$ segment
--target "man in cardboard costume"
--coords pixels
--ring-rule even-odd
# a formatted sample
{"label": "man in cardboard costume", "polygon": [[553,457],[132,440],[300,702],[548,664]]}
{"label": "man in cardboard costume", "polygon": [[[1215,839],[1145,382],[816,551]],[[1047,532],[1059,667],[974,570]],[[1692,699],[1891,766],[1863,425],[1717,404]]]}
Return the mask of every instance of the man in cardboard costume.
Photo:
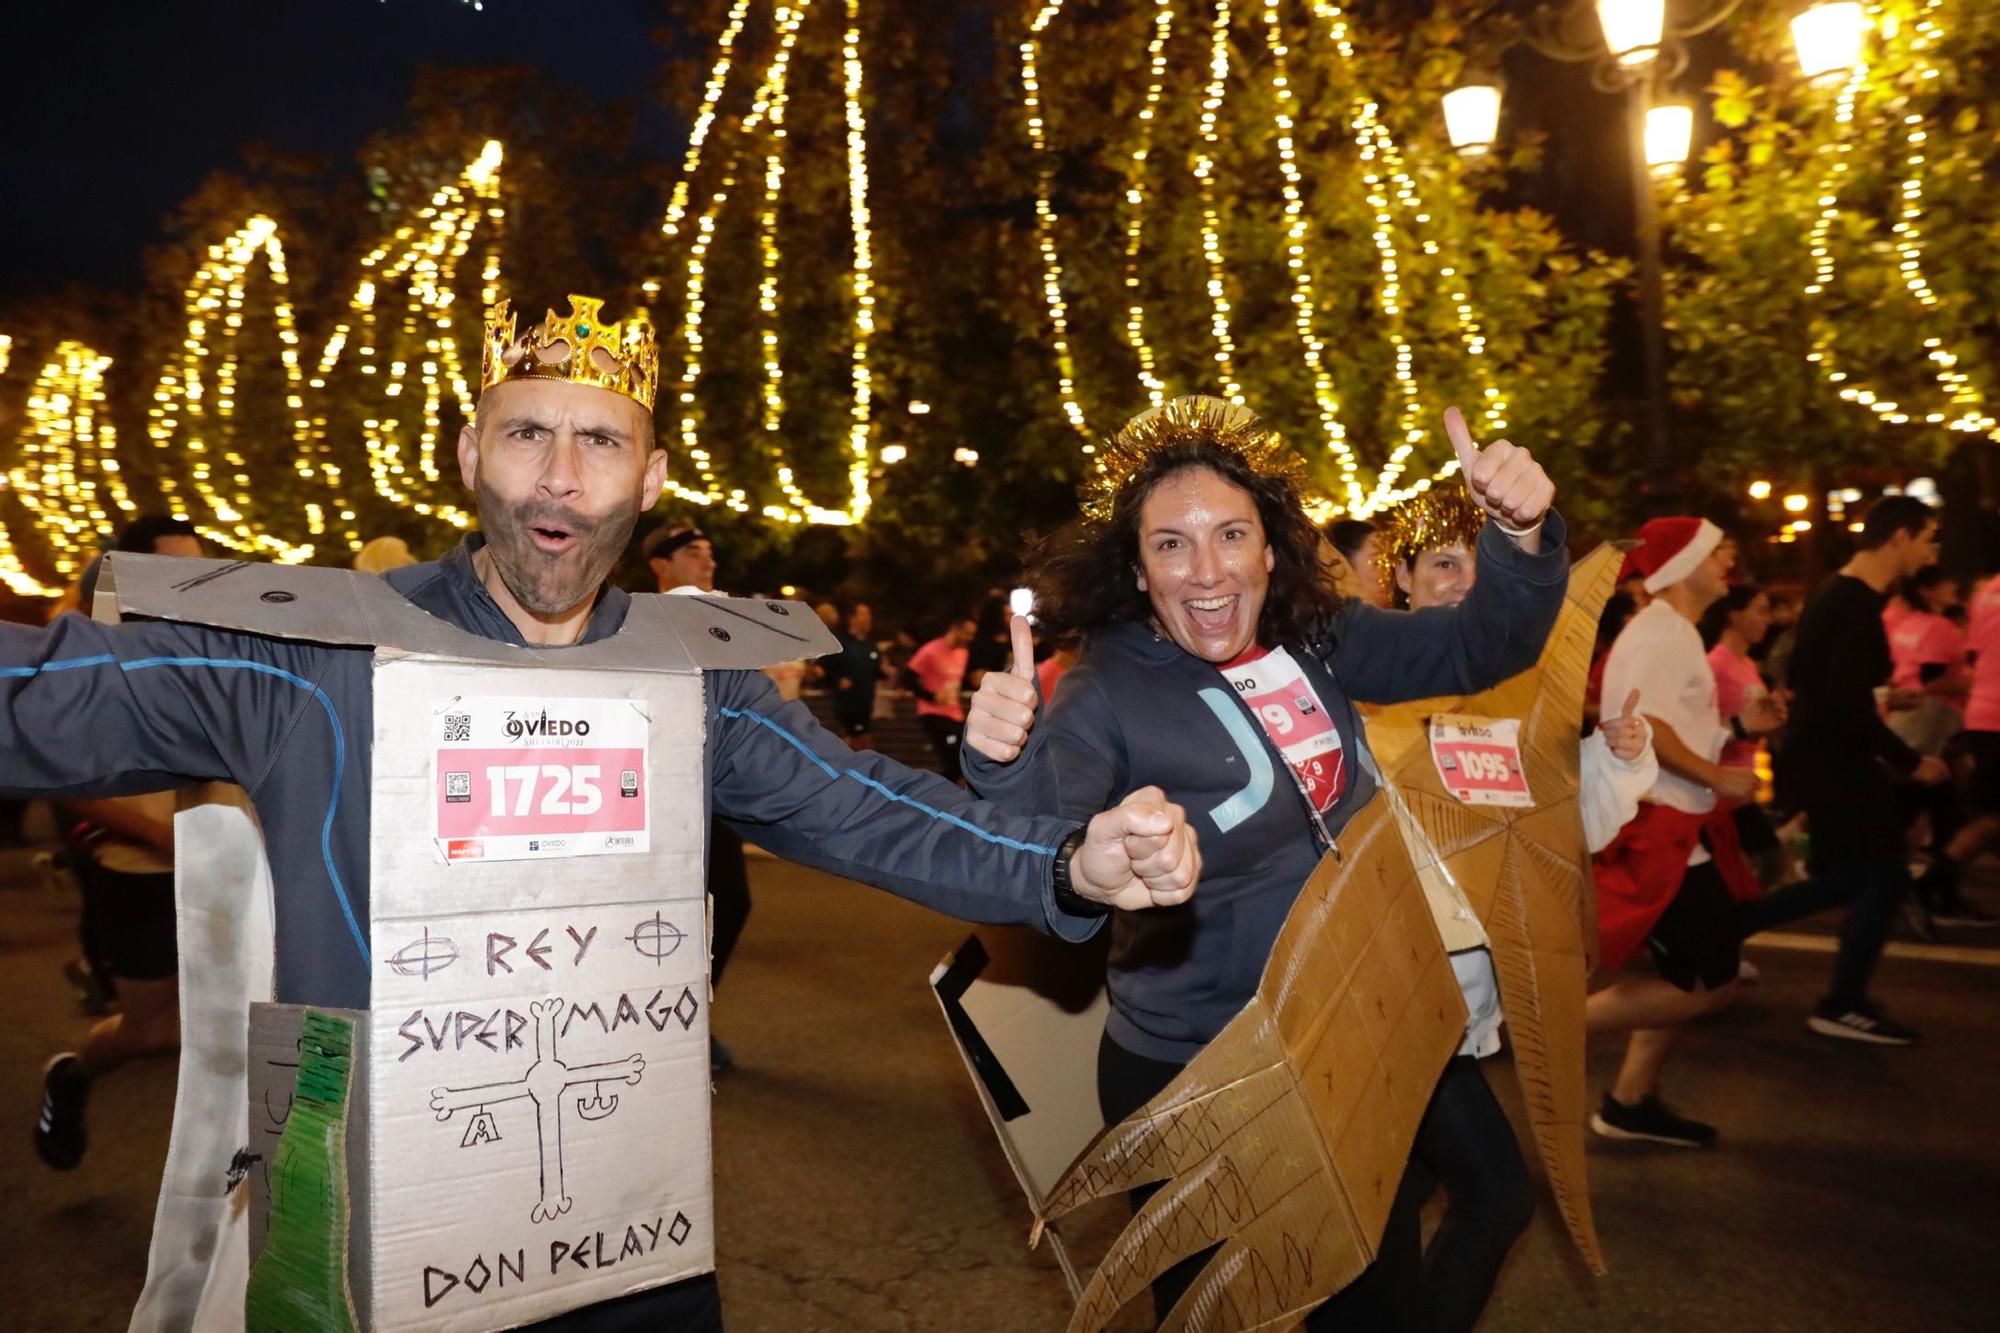
{"label": "man in cardboard costume", "polygon": [[[649,325],[603,323],[596,300],[572,297],[572,311],[519,333],[504,304],[488,327],[478,413],[457,441],[464,482],[478,493],[482,528],[444,559],[374,577],[223,561],[113,559],[99,608],[140,620],[112,627],[69,615],[42,632],[0,626],[0,788],[9,794],[120,794],[183,779],[227,779],[248,790],[262,829],[276,945],[265,967],[235,965],[256,1004],[246,1049],[241,1010],[189,1013],[220,1036],[213,1058],[185,1060],[179,1133],[231,1135],[226,1092],[189,1115],[188,1086],[249,1071],[276,1126],[236,1154],[186,1172],[170,1157],[156,1245],[176,1243],[168,1193],[200,1194],[206,1232],[185,1242],[205,1261],[244,1174],[266,1183],[250,1227],[258,1252],[242,1309],[251,1328],[498,1328],[545,1320],[564,1328],[718,1327],[709,1190],[702,857],[711,810],[775,852],[971,920],[1026,923],[1069,940],[1091,935],[1107,909],[1182,902],[1191,894],[1200,859],[1181,813],[1148,790],[1090,821],[1006,816],[936,778],[845,747],[752,668],[832,646],[802,605],[628,595],[603,580],[666,478],[651,419],[658,355]],[[184,1291],[163,1304],[171,1324],[196,1303]],[[183,838],[184,857],[212,853],[220,840]],[[205,927],[237,956],[255,945]]]}

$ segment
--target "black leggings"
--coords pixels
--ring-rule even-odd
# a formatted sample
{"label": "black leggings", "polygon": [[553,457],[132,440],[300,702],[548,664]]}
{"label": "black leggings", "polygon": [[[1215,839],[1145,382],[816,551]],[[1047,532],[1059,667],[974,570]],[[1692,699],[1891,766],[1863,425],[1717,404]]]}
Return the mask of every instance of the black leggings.
{"label": "black leggings", "polygon": [[711,984],[718,984],[750,915],[751,904],[743,839],[718,819],[712,822],[707,873],[708,889],[713,901],[713,928]]}
{"label": "black leggings", "polygon": [[[1389,1333],[1455,1333],[1472,1328],[1490,1296],[1505,1256],[1533,1212],[1529,1180],[1515,1134],[1472,1057],[1460,1056],[1448,1062],[1420,1123],[1411,1159],[1400,1183],[1375,1261],[1349,1286],[1312,1312],[1303,1326],[1314,1333],[1336,1330],[1383,1330]],[[1107,1125],[1116,1125],[1170,1084],[1182,1066],[1139,1056],[1105,1036],[1101,1041],[1098,1062],[1100,1108]],[[1156,1317],[1163,1321],[1215,1251],[1211,1248],[1176,1265],[1151,1285]],[[1440,1184],[1450,1197],[1445,1216],[1427,1249],[1421,1241],[1421,1209]],[[1131,1191],[1135,1212],[1160,1186],[1155,1184]]]}

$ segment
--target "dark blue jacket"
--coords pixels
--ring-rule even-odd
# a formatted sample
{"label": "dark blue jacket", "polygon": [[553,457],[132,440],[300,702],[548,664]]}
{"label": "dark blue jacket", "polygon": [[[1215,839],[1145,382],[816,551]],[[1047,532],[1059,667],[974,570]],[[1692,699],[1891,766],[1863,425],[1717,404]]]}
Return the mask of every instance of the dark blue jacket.
{"label": "dark blue jacket", "polygon": [[[1262,727],[1218,670],[1143,624],[1121,622],[1093,634],[1016,761],[998,765],[966,747],[962,761],[972,787],[1005,807],[1075,817],[1152,784],[1184,808],[1200,839],[1204,870],[1196,895],[1180,908],[1115,914],[1107,1033],[1122,1047],[1149,1058],[1184,1064],[1250,1000],[1289,908],[1323,854],[1304,794]],[[1569,576],[1564,523],[1552,512],[1544,529],[1542,554],[1529,556],[1489,524],[1478,543],[1478,581],[1461,607],[1408,613],[1350,603],[1316,647],[1288,645],[1331,715],[1350,761],[1348,789],[1323,822],[1334,838],[1377,788],[1364,767],[1352,761],[1365,741],[1353,701],[1389,703],[1484,690],[1534,664],[1560,611]]]}
{"label": "dark blue jacket", "polygon": [[[353,1008],[368,1007],[369,817],[373,712],[371,652],[172,623],[136,621],[109,628],[69,614],[44,631],[0,625],[0,795],[39,796],[122,794],[198,780],[232,781],[248,791],[262,824],[275,884],[277,998],[282,1002]],[[966,921],[1027,924],[1075,940],[1093,934],[1099,919],[1067,915],[1053,904],[1052,852],[1079,821],[1011,816],[976,802],[938,776],[908,770],[876,753],[855,753],[816,724],[802,704],[783,702],[759,672],[722,671],[705,674],[705,761],[711,812],[777,855],[865,882]],[[417,606],[475,635],[520,646],[524,641],[472,571],[476,535],[444,559],[393,572],[388,581]],[[627,593],[608,587],[582,641],[618,634],[631,601]]]}

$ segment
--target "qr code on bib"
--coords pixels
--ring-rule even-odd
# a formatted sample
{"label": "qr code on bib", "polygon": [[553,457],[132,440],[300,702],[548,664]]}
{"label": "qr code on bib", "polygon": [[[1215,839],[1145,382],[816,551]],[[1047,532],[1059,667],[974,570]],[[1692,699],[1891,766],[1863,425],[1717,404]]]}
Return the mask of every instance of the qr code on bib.
{"label": "qr code on bib", "polygon": [[446,714],[444,718],[444,727],[443,742],[448,743],[463,743],[471,741],[471,716],[467,714]]}

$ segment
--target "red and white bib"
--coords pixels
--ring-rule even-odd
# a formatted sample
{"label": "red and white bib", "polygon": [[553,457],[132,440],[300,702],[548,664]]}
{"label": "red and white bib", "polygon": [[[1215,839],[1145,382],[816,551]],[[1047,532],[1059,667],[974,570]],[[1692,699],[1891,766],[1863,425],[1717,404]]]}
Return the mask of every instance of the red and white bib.
{"label": "red and white bib", "polygon": [[1265,649],[1254,645],[1241,656],[1219,668],[1298,777],[1315,809],[1323,814],[1333,807],[1347,787],[1344,747],[1337,727],[1296,660],[1283,648]]}

